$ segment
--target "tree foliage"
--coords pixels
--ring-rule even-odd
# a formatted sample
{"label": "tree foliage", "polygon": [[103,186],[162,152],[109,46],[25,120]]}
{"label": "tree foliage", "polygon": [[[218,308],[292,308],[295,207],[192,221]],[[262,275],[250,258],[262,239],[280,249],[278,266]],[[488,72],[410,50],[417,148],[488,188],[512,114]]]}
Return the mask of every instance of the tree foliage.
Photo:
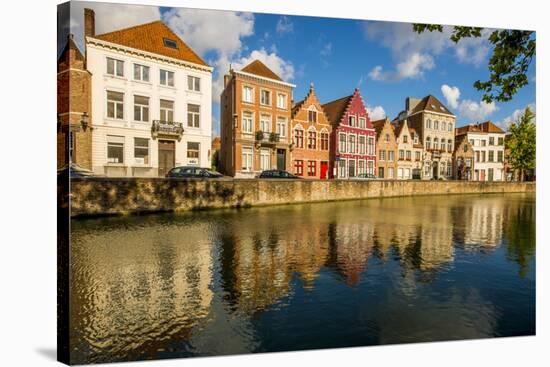
{"label": "tree foliage", "polygon": [[509,127],[509,131],[510,135],[506,141],[506,148],[509,149],[509,155],[508,159],[511,166],[515,169],[520,170],[521,176],[521,180],[523,180],[525,170],[534,169],[536,162],[536,127],[533,121],[535,116],[528,106],[523,115]]}
{"label": "tree foliage", "polygon": [[[483,92],[483,100],[488,103],[495,100],[502,102],[509,101],[523,87],[529,83],[527,73],[530,63],[535,56],[536,48],[535,32],[531,31],[509,30],[494,30],[489,35],[488,40],[493,46],[493,52],[489,60],[489,79],[485,81],[478,80],[473,84],[476,89]],[[483,27],[454,26],[450,38],[453,42],[457,43],[464,38],[478,38],[483,36]],[[431,24],[413,24],[413,30],[418,33],[428,32],[443,32],[443,26]]]}

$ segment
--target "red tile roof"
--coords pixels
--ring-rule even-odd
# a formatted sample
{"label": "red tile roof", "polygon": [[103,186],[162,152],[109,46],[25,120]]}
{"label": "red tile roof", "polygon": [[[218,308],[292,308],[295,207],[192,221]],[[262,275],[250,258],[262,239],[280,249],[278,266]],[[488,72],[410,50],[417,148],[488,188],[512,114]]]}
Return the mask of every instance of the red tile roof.
{"label": "red tile roof", "polygon": [[258,60],[254,60],[243,68],[240,71],[264,77],[269,79],[273,79],[279,81],[283,81],[281,78],[265,65],[265,64]]}
{"label": "red tile roof", "polygon": [[354,95],[348,95],[350,96],[343,97],[339,99],[329,102],[323,105],[322,106],[328,119],[333,125],[338,123],[341,120],[342,116],[351,100]]}
{"label": "red tile roof", "polygon": [[485,122],[480,124],[469,124],[456,129],[455,131],[455,135],[460,135],[465,134],[469,132],[486,133],[505,133],[505,131],[500,128],[490,121]]}
{"label": "red tile roof", "polygon": [[[205,66],[209,66],[186,44],[165,24],[161,21],[154,21],[154,22],[143,24],[99,35],[95,36],[94,38],[128,47],[137,49],[169,57]],[[176,48],[169,47],[165,45],[165,39],[171,40],[176,43]]]}

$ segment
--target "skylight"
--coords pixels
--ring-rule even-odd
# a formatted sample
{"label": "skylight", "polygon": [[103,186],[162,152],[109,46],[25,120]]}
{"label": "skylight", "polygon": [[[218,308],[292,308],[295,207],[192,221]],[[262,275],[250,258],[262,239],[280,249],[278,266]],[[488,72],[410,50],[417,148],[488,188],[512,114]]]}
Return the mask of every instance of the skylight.
{"label": "skylight", "polygon": [[177,45],[176,41],[171,39],[165,38],[164,39],[164,45],[167,47],[176,49],[178,48]]}

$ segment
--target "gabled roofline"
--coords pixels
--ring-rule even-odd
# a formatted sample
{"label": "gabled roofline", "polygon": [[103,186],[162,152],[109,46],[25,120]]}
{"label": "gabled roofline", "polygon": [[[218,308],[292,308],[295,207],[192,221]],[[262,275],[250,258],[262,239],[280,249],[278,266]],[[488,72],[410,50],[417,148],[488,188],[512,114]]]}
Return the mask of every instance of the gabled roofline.
{"label": "gabled roofline", "polygon": [[106,41],[90,36],[86,36],[85,39],[86,44],[90,44],[97,45],[103,47],[120,50],[126,52],[134,54],[139,54],[145,57],[162,60],[166,62],[180,65],[198,69],[209,72],[213,72],[214,68],[210,66],[207,66],[171,57],[139,49],[121,45],[119,44]]}
{"label": "gabled roofline", "polygon": [[265,77],[250,73],[236,70],[232,70],[233,73],[258,79],[274,83],[282,85],[293,88],[297,87],[296,86],[296,85],[282,81]]}

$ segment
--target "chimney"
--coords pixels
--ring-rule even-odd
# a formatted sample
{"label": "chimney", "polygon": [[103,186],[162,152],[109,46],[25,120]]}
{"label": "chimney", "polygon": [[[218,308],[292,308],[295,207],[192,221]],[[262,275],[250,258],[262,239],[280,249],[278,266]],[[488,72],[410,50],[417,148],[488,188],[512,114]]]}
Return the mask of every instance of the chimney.
{"label": "chimney", "polygon": [[417,98],[411,97],[407,97],[406,100],[406,109],[407,113],[409,112],[416,107],[421,100]]}
{"label": "chimney", "polygon": [[84,12],[84,35],[85,37],[89,36],[94,37],[95,35],[95,14],[94,10],[85,7]]}

